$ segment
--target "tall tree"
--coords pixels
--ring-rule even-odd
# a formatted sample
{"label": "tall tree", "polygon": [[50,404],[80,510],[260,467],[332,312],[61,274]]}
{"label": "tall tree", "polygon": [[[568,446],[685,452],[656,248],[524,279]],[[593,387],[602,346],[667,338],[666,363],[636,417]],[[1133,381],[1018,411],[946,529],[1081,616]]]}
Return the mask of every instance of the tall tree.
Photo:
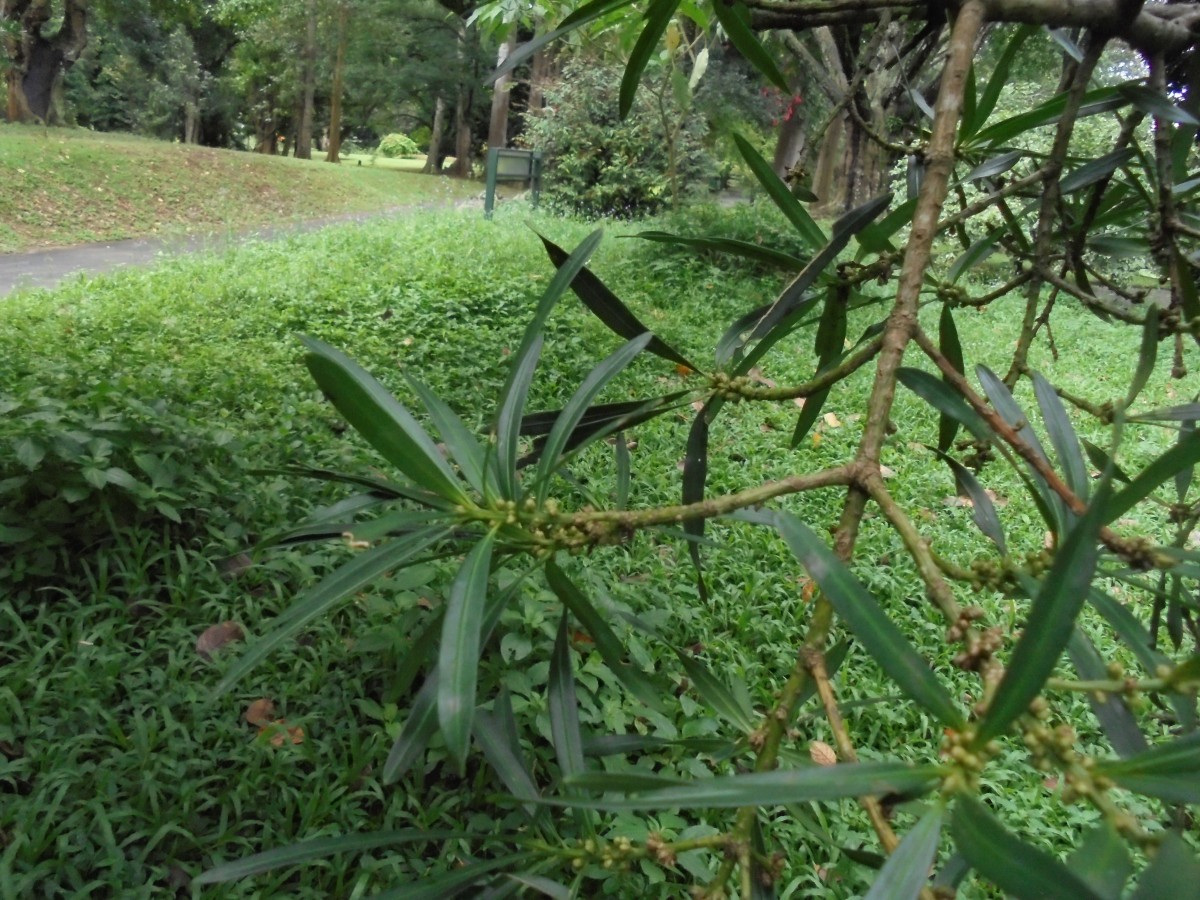
{"label": "tall tree", "polygon": [[308,0],[306,12],[306,26],[301,91],[302,95],[295,154],[298,158],[311,159],[312,153],[312,138],[316,76],[317,32],[318,4],[317,0]]}
{"label": "tall tree", "polygon": [[342,106],[344,86],[344,78],[350,8],[349,0],[339,0],[336,9],[336,46],[330,109],[329,140],[326,161],[336,163],[340,161],[340,155],[342,124]]}
{"label": "tall tree", "polygon": [[[62,118],[58,98],[63,75],[75,62],[86,46],[89,9],[89,0],[64,0],[59,6],[51,0],[0,0],[0,25],[4,26],[0,39],[6,56],[7,117],[9,121],[39,121],[53,124]],[[47,26],[52,22],[59,22],[57,29],[47,34]]]}

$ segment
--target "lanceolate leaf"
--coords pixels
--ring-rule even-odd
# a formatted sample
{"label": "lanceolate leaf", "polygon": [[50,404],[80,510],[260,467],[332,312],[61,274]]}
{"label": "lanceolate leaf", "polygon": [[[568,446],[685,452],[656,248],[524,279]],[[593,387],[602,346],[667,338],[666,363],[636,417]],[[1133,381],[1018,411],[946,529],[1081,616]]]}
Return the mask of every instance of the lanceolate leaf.
{"label": "lanceolate leaf", "polygon": [[733,239],[714,237],[689,237],[676,235],[661,231],[647,231],[638,233],[635,237],[647,240],[678,245],[711,252],[725,253],[786,270],[799,271],[804,268],[805,261],[795,256],[750,242]]}
{"label": "lanceolate leaf", "polygon": [[1097,894],[1107,900],[1118,900],[1133,869],[1132,861],[1124,841],[1110,822],[1103,820],[1085,834],[1081,843],[1068,857],[1067,864],[1071,871],[1088,883]]}
{"label": "lanceolate leaf", "polygon": [[1192,402],[1138,413],[1128,416],[1129,421],[1148,422],[1195,421],[1200,419],[1200,403]]}
{"label": "lanceolate leaf", "polygon": [[718,2],[712,5],[717,18],[729,39],[740,54],[763,75],[777,87],[787,93],[791,90],[787,80],[780,71],[773,56],[765,50],[755,33],[748,24],[749,12],[743,2],[733,3]]}
{"label": "lanceolate leaf", "polygon": [[1119,785],[1137,793],[1142,793],[1172,802],[1193,804],[1200,803],[1200,732],[1193,733],[1126,759],[1097,765],[1095,771],[1110,778]]}
{"label": "lanceolate leaf", "polygon": [[[817,372],[824,372],[841,358],[844,345],[847,325],[847,312],[844,304],[839,300],[837,288],[830,288],[826,293],[826,300],[815,338],[814,351],[818,359]],[[807,396],[791,440],[792,448],[798,446],[817,419],[829,393],[829,388]]]}
{"label": "lanceolate leaf", "polygon": [[740,153],[763,188],[775,204],[794,226],[802,239],[813,251],[826,242],[825,234],[791,192],[787,185],[777,176],[767,161],[761,157],[751,144],[738,134],[734,134],[733,139]]}
{"label": "lanceolate leaf", "polygon": [[536,854],[525,852],[484,861],[472,862],[460,867],[455,867],[447,874],[431,877],[425,876],[415,881],[395,886],[386,891],[372,895],[372,900],[442,900],[460,895],[462,889],[472,886],[500,870],[520,868],[536,858]]}
{"label": "lanceolate leaf", "polygon": [[1144,388],[1153,372],[1156,363],[1159,338],[1158,329],[1159,315],[1157,305],[1149,303],[1143,326],[1143,334],[1137,367],[1125,401],[1126,409],[1130,407]]}
{"label": "lanceolate leaf", "polygon": [[473,728],[477,742],[488,762],[511,794],[520,801],[538,797],[538,790],[520,754],[520,747],[508,739],[505,729],[493,715],[484,710],[476,710]]}
{"label": "lanceolate leaf", "polygon": [[539,505],[546,499],[552,483],[552,476],[558,464],[560,455],[594,399],[614,377],[620,373],[646,346],[652,337],[648,332],[628,342],[596,366],[588,375],[556,419],[543,448],[537,488],[537,500]]}
{"label": "lanceolate leaf", "polygon": [[929,874],[938,847],[944,810],[939,803],[928,810],[888,858],[887,862],[877,876],[864,900],[915,900],[928,882]]}
{"label": "lanceolate leaf", "polygon": [[360,833],[318,838],[259,853],[207,870],[195,878],[192,883],[198,885],[221,883],[251,876],[285,866],[300,865],[329,856],[344,853],[353,853],[414,843],[429,843],[440,845],[445,842],[471,837],[470,833],[450,831],[429,831],[410,829],[400,831]]}
{"label": "lanceolate leaf", "polygon": [[595,0],[577,9],[566,18],[559,27],[543,34],[517,47],[496,70],[491,73],[490,79],[494,80],[511,71],[542,48],[557,40],[564,35],[623,7],[632,5],[633,0]]}
{"label": "lanceolate leaf", "polygon": [[[1120,695],[1109,694],[1101,701],[1094,695],[1088,695],[1088,702],[1115,751],[1124,758],[1147,750],[1147,745],[1134,717]],[[1102,680],[1108,677],[1105,662],[1092,642],[1079,628],[1075,628],[1068,645],[1068,653],[1081,680]]]}
{"label": "lanceolate leaf", "polygon": [[287,610],[274,620],[272,631],[254,643],[228,670],[213,692],[218,696],[226,692],[275,649],[294,636],[315,619],[325,614],[339,603],[390,571],[401,568],[433,544],[449,536],[450,530],[438,528],[434,530],[424,530],[366,550],[338,568],[312,588],[300,595]]}
{"label": "lanceolate leaf", "polygon": [[837,611],[872,657],[905,694],[923,706],[945,725],[960,728],[963,721],[961,712],[927,664],[870,593],[854,578],[846,567],[810,529],[790,514],[778,513],[776,519],[778,530]]}
{"label": "lanceolate leaf", "polygon": [[1020,48],[1036,30],[1036,26],[1026,26],[1018,27],[1006,46],[977,102],[974,115],[969,122],[964,121],[961,132],[963,141],[975,134],[984,124],[995,108],[1002,91],[1009,83],[1009,73],[1013,61]]}
{"label": "lanceolate leaf", "polygon": [[1090,462],[1094,468],[1102,472],[1111,471],[1113,480],[1127,484],[1132,481],[1127,474],[1119,467],[1108,453],[1088,440],[1082,438],[1081,442]]}
{"label": "lanceolate leaf", "polygon": [[622,78],[619,94],[619,117],[624,120],[630,111],[645,68],[663,35],[681,0],[652,0],[645,16],[645,25],[631,53]]}
{"label": "lanceolate leaf", "polygon": [[965,494],[972,502],[972,517],[980,531],[993,542],[1003,555],[1008,555],[1003,528],[991,499],[972,472],[956,460],[936,448],[930,448],[949,466],[954,476],[959,495]]}
{"label": "lanceolate leaf", "polygon": [[1024,843],[1007,831],[984,805],[972,796],[960,795],[956,802],[951,824],[952,834],[957,848],[976,870],[995,883],[1004,891],[1023,900],[1044,900],[1051,897],[1069,897],[1073,900],[1104,900],[1069,869],[1048,853]]}
{"label": "lanceolate leaf", "polygon": [[460,482],[442,457],[435,444],[410,412],[367,372],[343,353],[320,341],[305,336],[303,341],[310,351],[306,356],[306,363],[315,381],[350,425],[387,460],[420,487],[456,503],[466,501]]}
{"label": "lanceolate leaf", "polygon": [[1061,179],[1060,190],[1064,196],[1108,178],[1116,169],[1129,161],[1134,156],[1134,151],[1130,148],[1124,148],[1093,160],[1077,168]]}
{"label": "lanceolate leaf", "polygon": [[626,653],[620,641],[604,619],[578,587],[572,582],[555,561],[551,560],[546,567],[547,582],[558,598],[580,623],[608,667],[628,690],[653,709],[661,709],[662,688],[654,685],[641,670],[625,661]]}
{"label": "lanceolate leaf", "polygon": [[1018,716],[1026,710],[1031,700],[1039,694],[1055,666],[1073,631],[1075,620],[1086,598],[1098,557],[1097,542],[1107,492],[1103,485],[1094,502],[1067,535],[1037,593],[1024,628],[1002,680],[977,731],[975,746],[981,746],[1001,733]]}
{"label": "lanceolate leaf", "polygon": [[1077,436],[1064,407],[1054,388],[1039,373],[1034,373],[1033,378],[1036,396],[1041,410],[1046,431],[1055,449],[1066,483],[1077,497],[1086,500],[1090,486],[1090,479]]}
{"label": "lanceolate leaf", "polygon": [[[721,401],[714,397],[697,414],[690,431],[685,452],[682,482],[682,504],[687,505],[700,502],[704,497],[708,466],[708,454],[709,416],[719,409]],[[692,541],[689,545],[689,552],[696,570],[699,589],[703,595],[705,591],[699,545]],[[703,537],[705,529],[705,518],[694,518],[684,521],[683,526],[686,533],[698,538]]]}
{"label": "lanceolate leaf", "polygon": [[993,249],[1007,230],[1003,227],[996,227],[972,243],[955,261],[951,266],[947,274],[947,278],[951,284],[956,283],[962,275],[969,271],[976,265],[991,255]]}
{"label": "lanceolate leaf", "polygon": [[402,777],[425,750],[429,741],[437,731],[437,676],[434,672],[426,680],[414,698],[409,714],[389,753],[382,771],[382,779],[386,785]]}
{"label": "lanceolate leaf", "polygon": [[1177,833],[1169,832],[1160,843],[1157,855],[1138,880],[1136,888],[1128,900],[1194,900],[1196,884],[1200,884],[1200,862],[1196,858],[1195,853]]}
{"label": "lanceolate leaf", "polygon": [[484,494],[485,464],[485,451],[478,439],[465,425],[456,413],[429,388],[421,382],[411,376],[406,376],[410,385],[422,401],[439,433],[469,484],[480,494]]}
{"label": "lanceolate leaf", "polygon": [[1159,119],[1186,125],[1200,126],[1200,121],[1193,115],[1175,104],[1165,95],[1151,88],[1137,84],[1128,83],[1118,86],[1117,90],[1138,109]]}
{"label": "lanceolate leaf", "polygon": [[753,712],[737,699],[734,695],[703,663],[696,659],[685,649],[674,648],[676,653],[692,685],[703,700],[722,717],[746,733],[752,732],[757,727]]}
{"label": "lanceolate leaf", "polygon": [[[994,124],[980,131],[971,142],[996,147],[1019,135],[1038,127],[1055,124],[1059,121],[1066,107],[1067,94],[1060,94],[1034,109]],[[1120,94],[1114,86],[1090,91],[1085,95],[1076,118],[1081,119],[1120,108],[1128,104],[1129,100]],[[989,82],[989,92],[992,86]]]}
{"label": "lanceolate leaf", "polygon": [[968,429],[979,441],[990,441],[993,437],[990,429],[984,421],[967,403],[963,397],[936,377],[922,370],[910,368],[900,368],[898,372],[898,379],[903,385],[923,399],[940,412],[952,418]]}
{"label": "lanceolate leaf", "polygon": [[807,801],[831,800],[847,797],[920,794],[935,787],[942,770],[935,766],[914,767],[904,763],[879,762],[845,764],[715,777],[678,786],[649,791],[634,797],[603,799],[568,799],[554,801],[557,805],[578,806],[610,810],[664,809],[678,808],[735,808],[747,806],[776,806]]}
{"label": "lanceolate leaf", "polygon": [[518,495],[516,468],[518,442],[525,404],[533,374],[542,345],[545,323],[554,305],[573,281],[601,240],[603,231],[596,230],[583,241],[562,265],[558,266],[558,271],[540,300],[534,316],[527,326],[520,346],[512,361],[510,370],[501,394],[501,404],[497,414],[495,431],[497,443],[496,452],[498,482],[501,494],[506,499],[516,499]]}
{"label": "lanceolate leaf", "polygon": [[1166,451],[1136,476],[1129,485],[1109,498],[1105,508],[1103,522],[1107,524],[1122,516],[1178,472],[1200,461],[1200,432],[1193,432]]}
{"label": "lanceolate leaf", "polygon": [[[961,374],[965,371],[962,348],[952,310],[949,304],[943,304],[939,319],[939,349],[948,362]],[[946,414],[940,415],[938,447],[939,451],[948,451],[952,445],[959,426],[957,420]]]}
{"label": "lanceolate leaf", "polygon": [[[694,370],[699,371],[689,360],[652,333],[622,301],[618,298],[587,268],[582,268],[571,282],[571,287],[581,302],[615,333],[628,340],[647,333],[651,335],[646,348],[649,352]],[[560,269],[570,258],[564,250],[542,236],[542,241],[552,262]]]}
{"label": "lanceolate leaf", "polygon": [[462,771],[465,767],[475,709],[476,689],[485,606],[495,533],[490,531],[468,554],[449,590],[438,658],[438,722],[449,752]]}
{"label": "lanceolate leaf", "polygon": [[1021,150],[1006,152],[987,160],[976,167],[963,177],[962,182],[967,183],[986,178],[991,178],[1002,174],[1010,169],[1026,156],[1026,152]]}
{"label": "lanceolate leaf", "polygon": [[552,738],[559,766],[565,777],[584,772],[582,738],[580,730],[569,639],[568,612],[564,609],[560,622],[551,663],[548,690]]}

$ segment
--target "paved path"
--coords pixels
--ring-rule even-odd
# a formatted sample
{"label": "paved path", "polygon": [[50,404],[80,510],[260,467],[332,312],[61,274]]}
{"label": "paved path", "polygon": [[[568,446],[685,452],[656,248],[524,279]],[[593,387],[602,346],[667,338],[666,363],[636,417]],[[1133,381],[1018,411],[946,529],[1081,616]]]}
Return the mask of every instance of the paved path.
{"label": "paved path", "polygon": [[[233,236],[183,236],[168,238],[145,238],[88,244],[31,252],[0,254],[0,298],[19,288],[50,288],[76,274],[98,274],[122,267],[151,265],[166,256],[222,249],[249,240],[270,240],[297,233],[314,231],[334,224],[383,218],[447,205],[437,203],[393,208],[370,213],[348,214],[301,223],[264,227]],[[456,206],[483,205],[479,200],[457,201]]]}

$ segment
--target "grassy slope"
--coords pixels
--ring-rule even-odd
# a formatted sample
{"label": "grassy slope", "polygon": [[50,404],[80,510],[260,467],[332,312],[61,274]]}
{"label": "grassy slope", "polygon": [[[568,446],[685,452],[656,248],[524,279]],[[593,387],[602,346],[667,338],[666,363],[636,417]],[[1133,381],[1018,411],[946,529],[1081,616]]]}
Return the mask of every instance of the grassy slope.
{"label": "grassy slope", "polygon": [[430,202],[446,202],[479,192],[476,183],[430,178],[382,167],[329,164],[168,143],[124,135],[100,134],[85,131],[0,125],[0,253],[156,234],[236,229],[269,223]]}

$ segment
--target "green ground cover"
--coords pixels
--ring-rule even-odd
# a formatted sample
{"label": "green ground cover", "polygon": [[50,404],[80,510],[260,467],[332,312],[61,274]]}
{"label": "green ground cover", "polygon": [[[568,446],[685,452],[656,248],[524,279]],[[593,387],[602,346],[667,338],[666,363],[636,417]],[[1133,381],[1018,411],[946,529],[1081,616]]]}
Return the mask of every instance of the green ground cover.
{"label": "green ground cover", "polygon": [[[299,590],[355,552],[344,543],[251,553],[255,543],[342,495],[335,487],[271,471],[297,463],[371,472],[381,464],[322,399],[304,371],[297,334],[309,334],[344,349],[408,403],[414,399],[402,373],[417,373],[474,427],[483,428],[526,319],[553,272],[520,204],[512,204],[490,222],[461,212],[344,228],[12,297],[0,307],[0,486],[5,493],[0,624],[0,896],[188,896],[190,879],[212,865],[307,837],[404,828],[495,833],[520,823],[523,812],[495,799],[504,788],[480,757],[458,777],[437,740],[400,783],[384,787],[378,772],[407,714],[415,673],[404,667],[416,635],[442,603],[455,560],[436,562],[377,583],[268,659],[226,697],[210,697],[233,653],[202,659],[194,644],[207,627],[230,620],[259,635]],[[790,664],[807,597],[801,567],[772,533],[737,524],[714,524],[706,552],[711,599],[698,599],[684,543],[668,535],[648,536],[573,562],[572,574],[613,607],[634,612],[703,659],[756,708],[765,707]],[[592,267],[619,296],[685,354],[703,359],[726,323],[777,291],[779,278],[625,239],[632,227],[611,227]],[[825,416],[797,451],[787,449],[796,408],[738,408],[722,417],[711,439],[709,485],[717,491],[827,464],[855,447],[868,379],[864,373],[834,390]],[[721,728],[665,646],[621,624],[632,662],[676,685],[659,713],[624,694],[583,632],[573,642],[582,724],[591,735],[633,732],[669,740],[710,736]],[[861,896],[871,871],[860,863],[875,845],[860,811],[848,801],[779,811],[770,826],[789,854],[779,889],[782,897]],[[545,692],[559,606],[534,583],[508,609],[486,678],[507,688],[536,779],[554,769]],[[480,842],[450,837],[274,873],[205,891],[204,896],[357,896],[457,866]],[[921,446],[938,428],[930,408],[902,394],[884,459],[897,500],[920,513],[940,553],[965,561],[984,546],[946,473]],[[933,758],[941,727],[891,696],[886,678],[853,646],[838,691],[860,754]],[[882,522],[866,520],[857,574],[928,656],[945,682],[968,694],[976,683],[956,669],[903,550]],[[553,314],[531,408],[556,408],[617,340],[570,297]],[[1093,395],[1123,380],[1139,335],[1079,315],[1054,326],[1065,360],[1103,346],[1088,371],[1064,369],[1040,343],[1031,363],[1063,388]],[[989,794],[1035,844],[1061,848],[1095,814],[1049,800],[1057,787],[1028,768],[1001,766]],[[693,413],[686,408],[635,433],[631,506],[677,501],[683,442]],[[1001,304],[959,317],[967,357],[1002,366],[1019,311]],[[1043,528],[1014,475],[988,469],[1015,554],[1041,548]],[[722,763],[667,747],[630,760],[612,755],[588,763],[608,771],[704,776]],[[687,388],[693,378],[658,358],[640,358],[604,399],[616,401]],[[649,826],[668,834],[705,834],[705,816],[663,812],[649,820],[624,814],[601,818],[600,835],[644,840]],[[680,227],[716,225],[747,239],[773,240],[783,231],[771,210],[697,210]],[[669,896],[662,868],[650,864],[585,890],[594,896]],[[820,532],[837,513],[839,491],[789,497],[785,505]],[[811,371],[807,330],[760,377],[800,381]],[[1135,469],[1164,448],[1167,435],[1143,428],[1130,434],[1121,462]],[[582,460],[577,474],[598,497],[614,491],[603,446]],[[833,741],[812,705],[801,712],[791,758],[805,759],[811,741]],[[590,229],[582,224],[534,216],[533,224],[562,246],[573,247]],[[272,699],[280,724],[259,731],[243,714],[257,698]],[[979,597],[993,621],[1016,627],[1017,606],[991,594]],[[1165,359],[1152,378],[1146,405],[1172,401]],[[1073,708],[1084,740],[1099,733],[1082,699]],[[879,315],[866,308],[850,318],[854,337]],[[1097,625],[1093,638],[1117,659],[1116,644]],[[708,863],[684,854],[677,864],[695,873]],[[1000,758],[1024,756],[1014,741]]]}
{"label": "green ground cover", "polygon": [[409,167],[340,165],[177,144],[126,135],[96,133],[80,129],[45,129],[27,126],[0,125],[0,253],[151,235],[239,231],[256,226],[428,203],[449,203],[479,193],[479,185],[446,178],[418,177]]}

